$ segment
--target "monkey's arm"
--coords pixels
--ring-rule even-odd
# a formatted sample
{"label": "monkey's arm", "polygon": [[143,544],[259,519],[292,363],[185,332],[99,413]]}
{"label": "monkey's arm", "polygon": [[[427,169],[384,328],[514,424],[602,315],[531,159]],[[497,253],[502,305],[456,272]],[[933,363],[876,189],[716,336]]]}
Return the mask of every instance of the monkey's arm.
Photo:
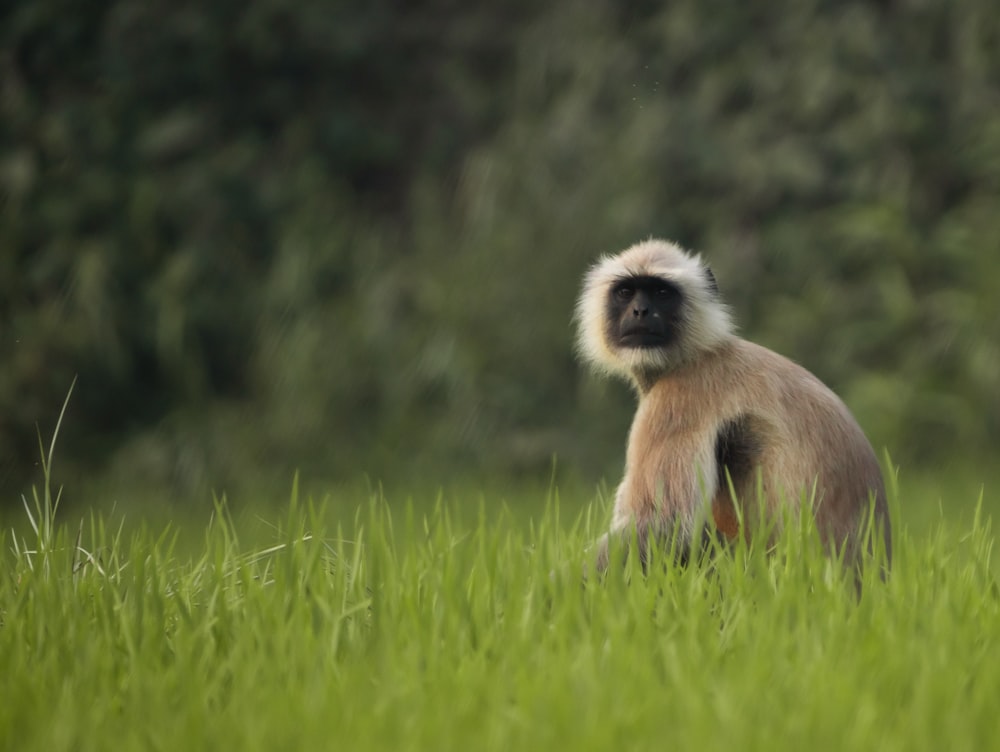
{"label": "monkey's arm", "polygon": [[627,545],[634,535],[640,557],[645,565],[651,538],[663,545],[675,544],[683,556],[695,540],[700,540],[703,529],[711,513],[711,501],[717,491],[719,480],[714,433],[703,431],[692,431],[685,434],[677,433],[671,436],[669,442],[652,445],[654,451],[633,451],[631,444],[625,476],[617,490],[613,517],[610,532],[598,540],[596,565],[600,571],[607,567],[609,545],[616,539]]}

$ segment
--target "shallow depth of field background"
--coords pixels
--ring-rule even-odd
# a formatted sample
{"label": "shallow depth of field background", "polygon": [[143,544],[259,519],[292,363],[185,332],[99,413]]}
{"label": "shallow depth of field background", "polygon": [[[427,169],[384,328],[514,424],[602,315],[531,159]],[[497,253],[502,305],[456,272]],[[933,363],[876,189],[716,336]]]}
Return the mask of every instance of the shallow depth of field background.
{"label": "shallow depth of field background", "polygon": [[55,454],[54,479],[68,508],[94,506],[161,518],[211,512],[213,492],[238,505],[283,505],[295,471],[310,494],[343,498],[348,511],[381,486],[389,501],[437,496],[541,501],[554,482],[566,507],[577,509],[617,481],[634,398],[625,386],[593,379],[574,358],[572,310],[581,275],[596,258],[654,234],[705,253],[745,335],[805,364],[843,396],[881,454],[901,466],[902,510],[913,517],[967,513],[985,482],[988,509],[1000,430],[1000,16],[988,0],[869,2],[554,2],[222,1],[209,3],[32,0],[0,10],[0,517],[21,517],[21,496],[41,480],[38,432],[47,443],[70,385],[77,378]]}
{"label": "shallow depth of field background", "polygon": [[[995,744],[1000,675],[1000,592],[992,523],[1000,508],[1000,110],[1000,16],[992,0],[570,2],[407,0],[15,0],[0,8],[0,673],[0,750],[179,749],[596,749],[664,745],[692,749],[983,750]],[[886,463],[895,532],[892,575],[867,566],[861,590],[822,554],[807,525],[787,527],[772,553],[739,543],[706,566],[612,567],[607,579],[580,581],[589,545],[606,527],[635,399],[626,386],[593,378],[574,357],[572,313],[582,274],[595,259],[653,235],[704,253],[744,335],[803,363],[843,396]],[[72,384],[48,474],[42,465]]]}

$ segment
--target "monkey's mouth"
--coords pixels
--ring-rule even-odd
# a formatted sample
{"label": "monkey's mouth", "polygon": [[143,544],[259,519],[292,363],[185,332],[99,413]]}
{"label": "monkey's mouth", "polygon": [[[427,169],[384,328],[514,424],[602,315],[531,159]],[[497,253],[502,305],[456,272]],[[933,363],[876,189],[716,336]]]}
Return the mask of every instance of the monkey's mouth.
{"label": "monkey's mouth", "polygon": [[653,348],[662,347],[669,344],[670,338],[662,332],[643,328],[627,332],[622,334],[619,341],[621,346],[629,348]]}

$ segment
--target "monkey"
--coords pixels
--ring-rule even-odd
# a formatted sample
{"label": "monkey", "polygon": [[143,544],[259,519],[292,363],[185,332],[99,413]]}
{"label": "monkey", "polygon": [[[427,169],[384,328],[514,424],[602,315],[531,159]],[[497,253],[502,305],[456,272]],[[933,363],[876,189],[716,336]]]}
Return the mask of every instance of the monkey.
{"label": "monkey", "polygon": [[783,512],[799,513],[808,504],[827,550],[842,553],[845,561],[859,561],[866,524],[872,520],[883,539],[888,563],[891,539],[885,488],[879,463],[865,434],[841,399],[809,371],[777,353],[739,337],[712,272],[702,258],[673,243],[652,238],[598,260],[587,272],[576,309],[578,351],[599,373],[626,378],[637,393],[638,403],[627,442],[624,476],[616,490],[610,531],[598,541],[597,571],[608,569],[608,542],[634,533],[644,570],[648,545],[657,539],[671,544],[682,561],[713,536],[726,543],[751,534],[755,519],[779,523]]}

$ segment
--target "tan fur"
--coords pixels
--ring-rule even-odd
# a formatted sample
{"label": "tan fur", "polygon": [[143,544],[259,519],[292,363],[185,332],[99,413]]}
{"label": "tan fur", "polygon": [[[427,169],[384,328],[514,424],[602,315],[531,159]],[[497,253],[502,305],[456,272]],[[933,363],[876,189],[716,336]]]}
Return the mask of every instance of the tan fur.
{"label": "tan fur", "polygon": [[[737,337],[699,257],[689,255],[673,244],[651,240],[600,261],[588,275],[578,309],[580,351],[602,371],[629,377],[641,397],[629,436],[625,473],[616,495],[612,534],[637,526],[640,535],[676,536],[685,547],[697,541],[709,515],[718,531],[730,538],[740,534],[738,519],[754,520],[759,510],[750,506],[760,497],[767,512],[778,513],[780,504],[797,508],[804,498],[812,498],[818,528],[830,546],[847,546],[847,558],[860,553],[856,544],[873,498],[875,515],[889,547],[889,527],[882,473],[868,440],[842,401],[812,374],[780,355]],[[679,341],[665,352],[619,347],[606,335],[606,304],[613,283],[630,276],[655,276],[675,282],[684,292],[684,323]],[[717,466],[716,445],[721,430],[732,421],[738,421],[755,448],[753,472],[744,469],[732,477],[734,496]]]}

